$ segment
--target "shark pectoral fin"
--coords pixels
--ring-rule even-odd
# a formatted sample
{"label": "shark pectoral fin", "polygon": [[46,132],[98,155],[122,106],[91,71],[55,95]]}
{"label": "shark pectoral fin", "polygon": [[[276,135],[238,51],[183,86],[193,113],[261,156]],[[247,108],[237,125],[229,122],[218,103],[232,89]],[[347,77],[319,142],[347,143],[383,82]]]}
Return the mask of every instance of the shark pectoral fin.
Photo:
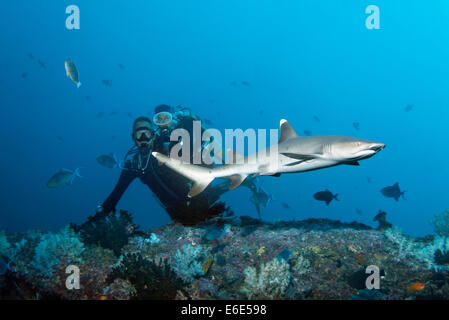
{"label": "shark pectoral fin", "polygon": [[236,189],[242,182],[246,179],[247,175],[237,174],[235,174],[228,177],[229,178],[231,182],[230,183],[229,189],[232,190]]}
{"label": "shark pectoral fin", "polygon": [[292,127],[287,120],[283,119],[280,122],[280,126],[281,134],[278,143],[279,144],[289,139],[299,137],[295,131]]}
{"label": "shark pectoral fin", "polygon": [[188,194],[188,197],[194,197],[203,192],[208,186],[212,181],[214,179],[212,176],[211,178],[203,179],[195,181],[193,185]]}
{"label": "shark pectoral fin", "polygon": [[348,165],[359,166],[360,165],[358,161],[351,161],[349,162],[344,162],[344,164]]}

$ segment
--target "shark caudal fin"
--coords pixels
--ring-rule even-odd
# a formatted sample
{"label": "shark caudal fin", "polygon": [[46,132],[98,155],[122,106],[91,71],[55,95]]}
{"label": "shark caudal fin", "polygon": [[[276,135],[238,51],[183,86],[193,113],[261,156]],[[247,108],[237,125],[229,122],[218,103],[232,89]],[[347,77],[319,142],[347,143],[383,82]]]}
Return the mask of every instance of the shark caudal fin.
{"label": "shark caudal fin", "polygon": [[159,164],[163,164],[192,181],[193,185],[191,189],[188,194],[189,197],[193,197],[199,194],[204,191],[207,187],[215,178],[213,174],[211,169],[183,162],[181,160],[167,157],[163,154],[156,152],[152,152],[152,155],[158,160]]}

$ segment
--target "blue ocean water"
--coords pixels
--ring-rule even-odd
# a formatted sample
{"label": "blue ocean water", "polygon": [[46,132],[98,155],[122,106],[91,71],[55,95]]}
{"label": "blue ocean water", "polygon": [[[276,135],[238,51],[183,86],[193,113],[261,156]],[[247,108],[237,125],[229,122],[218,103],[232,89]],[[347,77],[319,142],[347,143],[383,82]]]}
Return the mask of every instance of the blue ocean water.
{"label": "blue ocean water", "polygon": [[[82,223],[109,194],[117,181],[120,170],[101,167],[95,160],[98,155],[114,152],[121,158],[133,144],[130,134],[133,120],[140,115],[150,115],[157,104],[186,105],[201,117],[209,119],[220,130],[227,128],[278,128],[280,119],[287,118],[299,133],[308,130],[314,135],[334,134],[356,136],[383,142],[388,147],[358,167],[342,166],[305,173],[284,175],[279,178],[263,177],[263,188],[280,201],[273,201],[261,212],[265,220],[284,219],[328,218],[349,221],[355,220],[374,226],[373,218],[380,209],[388,213],[388,220],[408,234],[419,236],[432,233],[431,217],[447,208],[447,127],[449,99],[449,4],[446,0],[422,1],[264,1],[205,1],[150,1],[146,0],[118,1],[57,0],[37,1],[14,0],[0,2],[0,41],[1,99],[0,138],[2,150],[0,191],[2,202],[0,229],[23,231],[30,229],[55,230],[71,222]],[[128,189],[117,207],[133,212],[135,222],[145,229],[161,226],[171,221],[149,189],[136,180]],[[237,214],[258,217],[247,188],[239,188],[222,196]],[[57,189],[47,189],[46,182],[60,168],[77,168],[85,178],[75,179],[73,185]],[[73,4],[80,8],[81,30],[67,30],[65,8]],[[373,3],[380,8],[380,30],[367,30],[365,8]],[[382,195],[380,189],[396,182],[406,191],[406,200],[395,201]],[[72,58],[78,68],[82,85],[79,89],[65,76],[64,62]],[[334,201],[327,207],[313,198],[313,193],[328,188],[339,195],[340,201]],[[104,86],[101,80],[109,80],[112,86]],[[354,122],[361,123],[358,131],[353,126]],[[405,112],[406,105],[413,105],[412,110]],[[283,208],[282,202],[288,203],[291,209]]]}

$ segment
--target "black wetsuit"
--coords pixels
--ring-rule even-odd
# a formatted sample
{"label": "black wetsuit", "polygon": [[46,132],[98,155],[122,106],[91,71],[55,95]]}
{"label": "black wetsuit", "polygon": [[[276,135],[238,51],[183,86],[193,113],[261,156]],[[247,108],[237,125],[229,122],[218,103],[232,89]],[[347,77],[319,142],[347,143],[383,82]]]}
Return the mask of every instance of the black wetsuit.
{"label": "black wetsuit", "polygon": [[[166,166],[159,165],[157,159],[152,156],[149,149],[144,150],[134,146],[130,150],[125,157],[123,169],[118,182],[111,194],[103,203],[103,210],[107,213],[115,209],[116,205],[130,184],[135,178],[139,178],[141,182],[147,185],[156,196],[161,204],[166,210],[173,220],[186,224],[194,224],[221,213],[225,210],[225,205],[221,202],[216,203],[219,198],[224,192],[228,191],[229,182],[226,182],[206,188],[204,192],[190,200],[187,195],[191,187],[191,181],[175,172]],[[162,141],[156,141],[152,150],[160,151],[162,147]],[[186,127],[184,122],[182,127]]]}

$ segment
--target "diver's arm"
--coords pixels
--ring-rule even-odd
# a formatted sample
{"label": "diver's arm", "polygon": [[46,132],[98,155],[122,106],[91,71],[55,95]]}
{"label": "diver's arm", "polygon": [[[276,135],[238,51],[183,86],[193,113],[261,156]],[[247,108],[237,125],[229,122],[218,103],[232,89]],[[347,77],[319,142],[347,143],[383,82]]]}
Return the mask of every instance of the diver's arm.
{"label": "diver's arm", "polygon": [[136,177],[136,174],[129,170],[123,169],[121,173],[119,180],[112,192],[109,196],[103,203],[101,207],[103,212],[108,213],[113,210],[115,210],[115,207],[130,184]]}

